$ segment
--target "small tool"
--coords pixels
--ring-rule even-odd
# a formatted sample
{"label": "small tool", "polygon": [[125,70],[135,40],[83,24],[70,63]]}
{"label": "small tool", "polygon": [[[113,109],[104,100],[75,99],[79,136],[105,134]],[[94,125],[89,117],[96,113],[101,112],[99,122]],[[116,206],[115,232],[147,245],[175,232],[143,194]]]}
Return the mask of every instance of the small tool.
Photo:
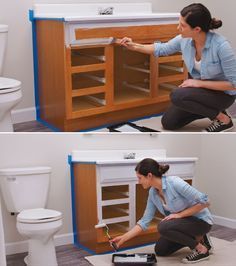
{"label": "small tool", "polygon": [[96,230],[98,228],[104,228],[105,226],[106,232],[106,236],[108,237],[109,241],[111,247],[116,251],[118,251],[118,248],[115,242],[111,242],[110,240],[112,240],[112,238],[109,233],[109,227],[106,225],[108,224],[103,223],[95,225]]}

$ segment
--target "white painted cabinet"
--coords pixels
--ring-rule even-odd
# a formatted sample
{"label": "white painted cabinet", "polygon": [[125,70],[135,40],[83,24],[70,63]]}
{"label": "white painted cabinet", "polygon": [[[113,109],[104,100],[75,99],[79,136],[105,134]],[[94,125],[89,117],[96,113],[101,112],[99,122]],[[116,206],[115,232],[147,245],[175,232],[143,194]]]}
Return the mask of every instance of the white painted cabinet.
{"label": "white painted cabinet", "polygon": [[[76,237],[74,241],[98,253],[111,250],[106,237],[102,229],[94,229],[95,224],[105,223],[109,226],[111,236],[113,237],[124,233],[135,225],[137,221],[141,218],[146,205],[148,191],[143,189],[138,183],[135,171],[135,167],[139,160],[98,160],[94,162],[82,161],[72,163],[73,176],[72,180],[74,193],[74,225]],[[194,168],[197,158],[157,158],[158,162],[171,165],[167,175],[176,175],[181,177],[191,184],[194,179]],[[150,226],[149,230],[143,233],[143,236],[130,241],[125,245],[129,246],[148,243],[157,240],[158,236],[156,230],[159,213],[156,218]]]}

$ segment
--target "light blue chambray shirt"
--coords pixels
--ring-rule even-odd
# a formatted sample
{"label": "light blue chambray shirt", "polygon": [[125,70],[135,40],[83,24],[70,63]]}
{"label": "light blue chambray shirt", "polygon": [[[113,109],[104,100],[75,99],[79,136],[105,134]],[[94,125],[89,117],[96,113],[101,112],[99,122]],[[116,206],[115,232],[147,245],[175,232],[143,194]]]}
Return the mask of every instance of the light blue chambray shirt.
{"label": "light blue chambray shirt", "polygon": [[[169,211],[163,208],[163,205],[159,195],[158,196],[157,190],[153,187],[150,188],[146,208],[143,217],[137,222],[143,230],[147,229],[149,224],[154,217],[157,210],[165,216],[166,216],[172,213],[177,213],[182,211],[199,203],[204,204],[208,202],[208,198],[206,194],[200,192],[189,184],[179,177],[175,176],[167,176],[169,177],[162,176],[162,188],[165,200],[168,207]],[[198,218],[203,220],[209,224],[213,225],[213,219],[210,212],[208,208],[204,208],[204,209],[197,213],[193,215]]]}
{"label": "light blue chambray shirt", "polygon": [[[183,38],[180,34],[166,43],[162,43],[158,42],[154,43],[154,56],[165,56],[173,54],[177,52],[182,52],[183,58],[189,72],[191,76],[195,79],[207,80],[220,81],[229,81],[235,89],[236,87],[236,56],[231,46],[226,38],[214,32],[211,31],[206,34],[206,41],[204,49],[202,50],[201,67],[201,72],[196,71],[194,67],[194,61],[196,50],[194,45],[194,41],[190,38]],[[236,95],[236,90],[228,90],[223,92],[227,94]]]}

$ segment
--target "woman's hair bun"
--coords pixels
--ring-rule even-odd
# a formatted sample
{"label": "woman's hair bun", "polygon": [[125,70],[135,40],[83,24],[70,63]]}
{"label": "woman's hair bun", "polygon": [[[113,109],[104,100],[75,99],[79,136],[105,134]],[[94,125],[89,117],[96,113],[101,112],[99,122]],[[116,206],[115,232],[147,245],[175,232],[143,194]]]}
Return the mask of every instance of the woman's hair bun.
{"label": "woman's hair bun", "polygon": [[169,169],[169,165],[159,165],[159,171],[161,174],[161,175],[166,173]]}
{"label": "woman's hair bun", "polygon": [[209,26],[210,29],[216,29],[221,27],[223,23],[222,22],[222,21],[215,18],[212,18]]}

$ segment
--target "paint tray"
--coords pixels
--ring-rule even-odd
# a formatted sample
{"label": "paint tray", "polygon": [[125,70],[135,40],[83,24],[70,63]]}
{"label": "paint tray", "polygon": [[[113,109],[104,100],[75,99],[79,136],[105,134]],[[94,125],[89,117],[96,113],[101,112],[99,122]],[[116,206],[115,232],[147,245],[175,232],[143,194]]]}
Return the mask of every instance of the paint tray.
{"label": "paint tray", "polygon": [[156,257],[154,253],[140,253],[130,254],[121,253],[117,254],[113,254],[112,258],[112,262],[114,266],[132,266],[136,265],[141,266],[148,266],[146,265],[152,266],[156,265],[157,259],[156,261]]}

